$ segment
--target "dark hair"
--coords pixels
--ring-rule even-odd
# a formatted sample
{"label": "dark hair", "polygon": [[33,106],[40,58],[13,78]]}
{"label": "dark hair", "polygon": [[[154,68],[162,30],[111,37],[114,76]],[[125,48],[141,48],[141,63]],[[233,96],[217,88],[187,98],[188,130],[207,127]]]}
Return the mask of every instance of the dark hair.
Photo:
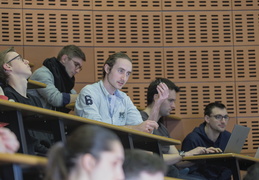
{"label": "dark hair", "polygon": [[132,179],[137,179],[141,172],[144,172],[142,171],[152,174],[154,174],[158,172],[161,172],[165,174],[167,170],[167,167],[162,158],[161,158],[156,154],[151,154],[145,151],[137,149],[128,150],[130,149],[126,150],[125,151],[125,158],[123,166],[124,171],[125,175],[125,180]]}
{"label": "dark hair", "polygon": [[64,144],[61,142],[54,145],[50,150],[48,156],[49,161],[46,170],[46,175],[45,180],[66,180],[68,176],[70,171],[75,168],[77,160],[80,156],[88,153],[92,155],[98,160],[100,157],[101,152],[106,151],[110,151],[112,148],[112,144],[111,142],[115,141],[119,141],[119,137],[109,130],[105,128],[99,126],[93,125],[84,125],[75,130],[67,139],[67,142]]}
{"label": "dark hair", "polygon": [[247,169],[247,173],[244,177],[243,180],[256,180],[258,179],[259,171],[259,163],[255,163],[255,164],[251,166]]}
{"label": "dark hair", "polygon": [[220,109],[226,109],[226,106],[220,102],[213,102],[207,105],[206,106],[204,110],[204,116],[210,116],[212,112],[212,108],[213,109],[216,107]]}
{"label": "dark hair", "polygon": [[173,82],[168,79],[164,78],[156,78],[156,80],[152,81],[149,86],[147,92],[147,106],[151,104],[152,104],[153,100],[155,94],[158,94],[157,87],[161,82],[165,83],[170,90],[176,90],[174,91],[179,92],[180,90],[180,88],[173,83]]}
{"label": "dark hair", "polygon": [[117,59],[121,58],[126,59],[130,61],[132,63],[131,57],[130,59],[127,54],[120,52],[116,52],[118,53],[115,53],[109,56],[107,60],[105,62],[103,68],[103,78],[105,77],[106,73],[105,69],[104,68],[105,64],[109,65],[110,69],[111,70],[116,62]]}
{"label": "dark hair", "polygon": [[78,46],[72,45],[66,45],[68,46],[64,46],[59,52],[57,58],[58,61],[60,61],[62,56],[65,55],[66,55],[70,58],[76,57],[82,59],[84,61],[86,61],[86,58],[84,53]]}
{"label": "dark hair", "polygon": [[1,84],[5,85],[7,84],[8,74],[6,73],[4,67],[3,69],[3,65],[9,60],[7,59],[6,58],[7,53],[12,52],[16,52],[14,48],[15,47],[11,47],[1,52],[0,53],[0,68],[1,66],[0,71],[0,80]]}

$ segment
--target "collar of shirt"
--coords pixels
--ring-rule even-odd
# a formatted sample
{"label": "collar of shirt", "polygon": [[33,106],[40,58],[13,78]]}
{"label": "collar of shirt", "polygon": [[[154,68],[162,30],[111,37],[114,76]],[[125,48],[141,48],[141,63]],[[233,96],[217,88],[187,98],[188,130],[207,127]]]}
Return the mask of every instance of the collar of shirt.
{"label": "collar of shirt", "polygon": [[[108,99],[110,96],[109,92],[107,91],[103,84],[103,83],[102,79],[100,82],[100,86],[103,92]],[[123,97],[121,95],[119,90],[117,88],[114,94],[115,96],[122,99]]]}

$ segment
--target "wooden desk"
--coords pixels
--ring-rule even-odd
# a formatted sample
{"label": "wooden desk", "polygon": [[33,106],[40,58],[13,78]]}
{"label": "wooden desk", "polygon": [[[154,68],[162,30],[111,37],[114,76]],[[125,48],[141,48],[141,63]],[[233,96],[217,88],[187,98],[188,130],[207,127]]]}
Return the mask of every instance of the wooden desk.
{"label": "wooden desk", "polygon": [[[73,115],[46,109],[36,107],[19,103],[2,100],[0,100],[0,108],[3,113],[0,114],[1,121],[9,122],[12,126],[14,123],[16,127],[20,127],[15,131],[21,145],[22,150],[20,152],[24,153],[28,153],[24,130],[23,125],[23,117],[29,117],[29,119],[35,121],[42,120],[47,121],[51,123],[56,127],[56,131],[52,133],[54,133],[55,141],[65,141],[66,137],[65,129],[64,127],[74,128],[83,124],[90,124],[99,125],[107,128],[112,130],[120,137],[123,144],[125,148],[138,148],[158,153],[162,156],[161,149],[160,145],[179,145],[181,142],[178,140],[173,139],[155,135],[135,130],[120,126],[113,125]],[[8,116],[4,115],[8,113]]]}
{"label": "wooden desk", "polygon": [[17,154],[10,154],[0,153],[0,170],[3,177],[2,176],[3,179],[14,180],[22,180],[23,178],[23,176],[22,169],[25,168],[33,166],[34,167],[42,167],[46,166],[47,162],[47,159],[42,157],[28,155],[16,153]]}
{"label": "wooden desk", "polygon": [[244,155],[232,153],[227,153],[223,154],[219,154],[203,155],[192,156],[188,157],[184,157],[183,160],[190,161],[204,160],[209,162],[211,161],[215,161],[215,160],[224,162],[232,171],[233,173],[233,177],[235,180],[239,180],[243,179],[240,176],[240,170],[247,170],[247,168],[254,164],[254,163],[259,162],[259,159],[257,158],[252,157]]}
{"label": "wooden desk", "polygon": [[46,84],[36,81],[28,79],[30,80],[28,80],[28,84],[27,88],[30,89],[42,88],[46,88]]}

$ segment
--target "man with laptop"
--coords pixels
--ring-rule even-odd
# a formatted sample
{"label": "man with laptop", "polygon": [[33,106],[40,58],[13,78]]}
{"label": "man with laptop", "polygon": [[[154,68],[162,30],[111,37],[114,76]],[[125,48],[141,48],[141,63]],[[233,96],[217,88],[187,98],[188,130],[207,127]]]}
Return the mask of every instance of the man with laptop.
{"label": "man with laptop", "polygon": [[[218,148],[220,152],[224,151],[230,137],[231,133],[225,130],[228,123],[229,117],[225,105],[219,102],[214,102],[207,105],[204,110],[204,122],[200,126],[195,128],[190,134],[188,134],[182,143],[182,151],[188,151],[197,147],[200,146],[208,148],[211,147]],[[231,174],[232,174],[231,170],[224,166],[223,162],[207,163],[201,162],[196,164],[190,168],[190,172],[189,173],[203,176],[207,179],[215,179],[226,180],[231,179]]]}

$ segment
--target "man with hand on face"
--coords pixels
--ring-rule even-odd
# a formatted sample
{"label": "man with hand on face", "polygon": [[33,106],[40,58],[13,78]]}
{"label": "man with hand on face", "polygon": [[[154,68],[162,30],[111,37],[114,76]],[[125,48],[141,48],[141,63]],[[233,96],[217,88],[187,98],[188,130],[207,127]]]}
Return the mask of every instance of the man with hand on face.
{"label": "man with hand on face", "polygon": [[[210,147],[219,148],[220,152],[224,151],[231,134],[230,132],[226,131],[226,127],[230,118],[229,117],[225,105],[219,102],[214,102],[207,105],[204,110],[204,122],[200,126],[195,128],[191,133],[187,135],[182,144],[182,150],[187,151],[196,147],[201,146],[208,148]],[[191,169],[191,173],[201,175],[208,179],[214,179],[227,180],[231,179],[231,174],[232,174],[231,170],[224,166],[223,162],[211,162],[209,163],[202,163],[194,165]]]}
{"label": "man with hand on face", "polygon": [[78,95],[74,89],[75,82],[75,78],[74,76],[82,70],[83,61],[86,61],[85,55],[80,48],[74,45],[69,45],[62,48],[58,54],[57,58],[53,57],[52,58],[48,58],[43,62],[43,66],[36,70],[32,75],[30,79],[41,82],[46,84],[48,86],[45,88],[40,88],[27,91],[30,93],[38,97],[43,105],[44,108],[51,109],[63,112],[69,112],[70,110],[64,107],[68,104],[75,102]]}
{"label": "man with hand on face", "polygon": [[103,79],[98,82],[91,85],[85,86],[81,91],[75,105],[75,110],[76,114],[82,117],[99,121],[115,125],[124,126],[133,129],[145,132],[152,133],[154,129],[158,129],[158,125],[155,121],[149,120],[143,122],[143,121],[139,112],[129,97],[125,93],[119,90],[126,84],[132,71],[132,60],[124,53],[119,52],[110,56],[106,61],[103,67]]}
{"label": "man with hand on face", "polygon": [[[177,94],[181,89],[168,79],[164,78],[158,78],[149,84],[147,92],[147,107],[142,111],[140,111],[143,120],[151,119],[157,122],[159,126],[159,128],[153,132],[154,134],[166,137],[171,138],[171,137],[167,129],[163,123],[163,117],[170,115],[171,111],[175,108],[175,103]],[[192,156],[195,154],[200,154],[217,152],[221,151],[219,149],[211,147],[212,148],[206,148],[203,146],[198,146],[189,150],[185,152],[179,152],[174,145],[169,146],[167,145],[163,145],[162,148],[163,157],[165,162],[168,166],[168,171],[167,176],[172,177],[186,179],[191,180],[204,179],[200,176],[188,175],[188,167],[194,164],[192,163],[181,160],[185,156]],[[184,171],[179,171],[178,168],[185,169]]]}

